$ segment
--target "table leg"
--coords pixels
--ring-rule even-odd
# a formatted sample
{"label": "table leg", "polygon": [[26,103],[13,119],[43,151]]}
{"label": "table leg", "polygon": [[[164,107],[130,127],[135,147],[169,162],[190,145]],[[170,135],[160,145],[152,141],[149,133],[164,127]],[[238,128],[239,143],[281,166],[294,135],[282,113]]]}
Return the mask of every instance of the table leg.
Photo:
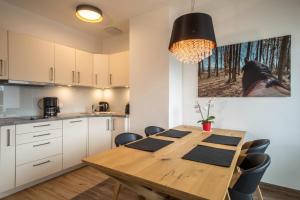
{"label": "table leg", "polygon": [[121,186],[121,184],[120,183],[116,181],[115,185],[114,186],[113,200],[118,200],[120,192]]}

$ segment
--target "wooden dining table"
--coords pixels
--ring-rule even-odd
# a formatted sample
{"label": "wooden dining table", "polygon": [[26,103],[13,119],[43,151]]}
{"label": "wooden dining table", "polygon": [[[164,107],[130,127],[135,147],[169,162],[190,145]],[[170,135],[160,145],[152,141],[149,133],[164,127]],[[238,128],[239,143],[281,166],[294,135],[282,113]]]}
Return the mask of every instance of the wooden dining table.
{"label": "wooden dining table", "polygon": [[[191,131],[191,133],[181,138],[173,138],[153,135],[149,137],[160,139],[174,141],[173,143],[155,152],[148,152],[122,146],[85,158],[83,161],[99,170],[103,173],[114,179],[123,186],[127,187],[150,200],[165,199],[166,195],[178,198],[184,200],[200,200],[204,199],[221,200],[226,197],[227,191],[236,166],[237,161],[239,156],[245,135],[245,131],[218,129],[213,129],[212,133],[220,135],[240,137],[241,139],[238,146],[232,146],[202,142],[204,139],[211,135],[211,133],[205,132],[199,127],[189,126],[182,125],[174,128],[178,130]],[[183,156],[193,149],[196,145],[202,145],[235,151],[235,153],[230,167],[224,167],[186,160],[182,159]],[[115,190],[116,193],[121,188],[117,187]]]}

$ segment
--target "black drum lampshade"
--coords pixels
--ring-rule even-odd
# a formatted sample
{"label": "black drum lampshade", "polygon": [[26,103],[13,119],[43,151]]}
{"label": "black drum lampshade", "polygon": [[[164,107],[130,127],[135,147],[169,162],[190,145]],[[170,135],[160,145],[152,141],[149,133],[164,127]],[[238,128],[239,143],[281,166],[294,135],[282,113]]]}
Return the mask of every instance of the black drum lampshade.
{"label": "black drum lampshade", "polygon": [[212,50],[217,46],[214,31],[212,20],[211,16],[207,14],[203,13],[190,13],[179,17],[174,21],[173,28],[169,46],[169,51],[173,53],[180,62],[187,63],[197,63],[204,59],[212,54]]}

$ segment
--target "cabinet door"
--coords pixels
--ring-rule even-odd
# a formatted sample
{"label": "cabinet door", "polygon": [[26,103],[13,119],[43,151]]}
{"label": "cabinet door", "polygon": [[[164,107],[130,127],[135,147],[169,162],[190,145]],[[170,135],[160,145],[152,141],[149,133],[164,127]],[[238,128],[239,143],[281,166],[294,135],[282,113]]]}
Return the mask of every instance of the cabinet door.
{"label": "cabinet door", "polygon": [[87,119],[85,118],[79,118],[77,119],[64,120],[63,123],[63,170],[81,163],[81,160],[87,156],[87,146],[88,126]]}
{"label": "cabinet door", "polygon": [[109,87],[109,70],[108,59],[108,55],[102,54],[95,54],[94,57],[94,78],[94,86],[97,87],[101,88],[105,88]]}
{"label": "cabinet door", "polygon": [[13,80],[18,80],[39,82],[54,83],[54,45],[53,43],[23,34],[13,33],[15,32],[9,32],[9,78]]}
{"label": "cabinet door", "polygon": [[111,149],[111,140],[112,140],[111,136],[111,132],[109,128],[110,124],[110,118],[106,117],[95,117],[93,118],[89,118],[89,128],[88,147],[88,151],[89,155],[93,155],[100,152]]}
{"label": "cabinet door", "polygon": [[76,83],[75,76],[75,50],[76,49],[65,46],[57,44],[55,44],[55,82],[56,84],[67,85],[72,85]]}
{"label": "cabinet door", "polygon": [[0,79],[8,79],[8,62],[7,49],[7,30],[0,28]]}
{"label": "cabinet door", "polygon": [[115,147],[115,137],[121,133],[124,133],[125,131],[125,118],[119,117],[112,117],[111,119],[111,123],[112,139],[112,147]]}
{"label": "cabinet door", "polygon": [[76,48],[76,76],[77,84],[81,86],[93,86],[93,54],[84,51],[78,50]]}
{"label": "cabinet door", "polygon": [[6,127],[1,127],[0,150],[0,175],[1,179],[0,184],[0,193],[14,188],[15,186],[15,126],[4,126]]}
{"label": "cabinet door", "polygon": [[111,54],[109,57],[109,64],[110,78],[110,82],[111,86],[116,87],[121,87],[128,86],[129,84],[129,52],[127,51],[118,53],[114,54]]}

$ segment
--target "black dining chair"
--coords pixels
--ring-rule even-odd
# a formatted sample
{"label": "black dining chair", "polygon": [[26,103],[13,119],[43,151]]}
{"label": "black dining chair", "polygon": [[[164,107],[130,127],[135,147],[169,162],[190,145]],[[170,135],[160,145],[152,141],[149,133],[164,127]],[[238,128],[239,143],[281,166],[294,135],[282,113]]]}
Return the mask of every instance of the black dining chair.
{"label": "black dining chair", "polygon": [[127,132],[123,133],[122,133],[115,137],[115,143],[118,148],[120,145],[124,145],[131,142],[144,138],[141,135],[133,133]]}
{"label": "black dining chair", "polygon": [[242,149],[242,153],[246,154],[251,153],[264,153],[269,145],[270,144],[270,140],[268,139],[260,139],[258,140],[250,141],[243,144]]}
{"label": "black dining chair", "polygon": [[258,189],[257,193],[261,195],[261,193],[259,187],[258,187],[261,180],[266,170],[270,164],[271,163],[271,159],[269,155],[265,154],[255,153],[250,153],[252,154],[247,154],[243,160],[243,162],[238,167],[239,169],[237,173],[234,177],[239,177],[234,180],[232,180],[232,182],[228,191],[231,200],[251,200],[253,199],[253,195]]}
{"label": "black dining chair", "polygon": [[147,137],[151,135],[165,131],[166,130],[160,127],[154,126],[149,126],[145,128],[145,133]]}

